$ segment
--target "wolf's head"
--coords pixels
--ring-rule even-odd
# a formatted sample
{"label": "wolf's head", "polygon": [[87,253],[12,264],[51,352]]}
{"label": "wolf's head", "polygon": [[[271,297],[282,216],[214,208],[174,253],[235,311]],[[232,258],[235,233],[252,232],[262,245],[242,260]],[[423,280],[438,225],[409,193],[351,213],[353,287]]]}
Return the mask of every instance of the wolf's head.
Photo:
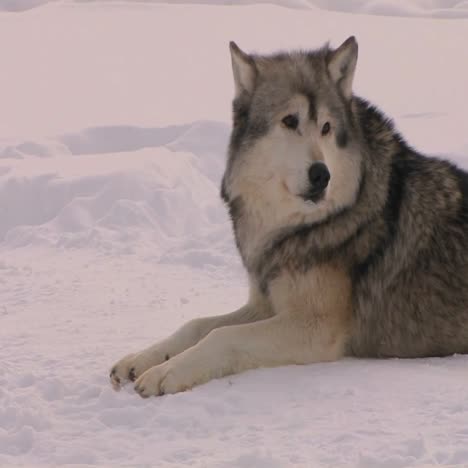
{"label": "wolf's head", "polygon": [[268,218],[261,225],[273,229],[290,222],[319,221],[353,203],[359,190],[361,175],[361,156],[357,149],[357,127],[352,114],[352,84],[357,61],[358,47],[355,37],[350,37],[335,51],[326,46],[316,51],[284,53],[269,56],[247,55],[232,41],[230,45],[235,86],[235,97],[233,103],[233,122],[228,161],[223,180],[222,196],[229,204],[242,202],[243,209]]}

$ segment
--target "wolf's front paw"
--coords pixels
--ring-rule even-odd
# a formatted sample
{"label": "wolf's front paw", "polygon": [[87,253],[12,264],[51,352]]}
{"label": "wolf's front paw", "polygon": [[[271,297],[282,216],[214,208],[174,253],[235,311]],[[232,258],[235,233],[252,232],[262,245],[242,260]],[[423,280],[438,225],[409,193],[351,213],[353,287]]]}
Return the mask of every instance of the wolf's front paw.
{"label": "wolf's front paw", "polygon": [[181,392],[190,389],[194,384],[194,382],[190,382],[190,377],[181,373],[181,369],[179,369],[170,361],[160,365],[155,366],[148,370],[136,380],[135,389],[142,397],[148,397],[154,395],[158,396],[166,394],[171,394]]}
{"label": "wolf's front paw", "polygon": [[128,380],[134,380],[136,356],[139,354],[137,353],[129,354],[120,360],[111,368],[110,375],[110,380],[112,385],[117,389],[125,382]]}
{"label": "wolf's front paw", "polygon": [[164,361],[165,358],[158,353],[154,352],[154,350],[145,350],[138,353],[129,354],[120,360],[111,368],[110,375],[111,384],[117,389],[124,383],[129,380],[134,381],[146,371],[152,367]]}

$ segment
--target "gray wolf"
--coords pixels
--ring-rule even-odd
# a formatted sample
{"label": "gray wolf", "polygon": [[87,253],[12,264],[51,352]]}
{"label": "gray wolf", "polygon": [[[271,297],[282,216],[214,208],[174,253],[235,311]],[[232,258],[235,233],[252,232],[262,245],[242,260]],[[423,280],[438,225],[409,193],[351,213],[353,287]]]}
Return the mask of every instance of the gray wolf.
{"label": "gray wolf", "polygon": [[333,361],[345,356],[413,358],[468,353],[468,174],[447,161],[424,156],[409,146],[386,116],[368,102],[352,93],[359,46],[352,36],[335,50],[327,45],[315,51],[283,53],[267,56],[245,54],[232,42],[230,46],[235,86],[232,131],[221,194],[229,210],[238,249],[249,279],[250,291],[247,304],[231,314],[192,320],[168,338],[140,352],[123,357],[110,371],[113,385],[136,379],[135,390],[142,396],[179,392],[219,377],[258,367]]}

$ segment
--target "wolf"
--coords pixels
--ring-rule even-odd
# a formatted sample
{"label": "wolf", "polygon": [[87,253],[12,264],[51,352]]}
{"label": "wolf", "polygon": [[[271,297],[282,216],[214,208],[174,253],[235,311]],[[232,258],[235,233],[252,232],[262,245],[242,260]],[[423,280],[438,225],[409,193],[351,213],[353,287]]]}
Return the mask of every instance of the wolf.
{"label": "wolf", "polygon": [[296,51],[265,56],[245,53],[234,43],[230,44],[234,80],[233,123],[221,193],[231,218],[236,244],[249,279],[248,303],[233,313],[192,320],[168,338],[144,350],[124,357],[111,368],[110,379],[116,387],[128,380],[135,381],[135,390],[143,397],[183,391],[216,378],[254,368],[333,361],[346,356],[382,358],[413,358],[468,353],[468,174],[446,160],[422,155],[407,143],[384,114],[367,101],[353,94],[353,82],[358,56],[358,43],[352,36],[335,50],[328,45],[314,51]]}

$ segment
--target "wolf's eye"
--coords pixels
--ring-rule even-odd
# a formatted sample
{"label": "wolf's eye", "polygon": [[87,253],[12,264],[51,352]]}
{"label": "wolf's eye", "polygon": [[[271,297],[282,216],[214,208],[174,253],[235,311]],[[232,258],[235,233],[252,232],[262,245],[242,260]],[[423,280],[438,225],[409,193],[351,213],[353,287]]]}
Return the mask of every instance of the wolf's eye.
{"label": "wolf's eye", "polygon": [[288,129],[295,130],[297,129],[299,121],[297,115],[290,114],[288,115],[282,119],[282,122]]}
{"label": "wolf's eye", "polygon": [[321,132],[322,137],[323,136],[327,135],[330,131],[330,124],[331,123],[327,122],[323,125]]}

